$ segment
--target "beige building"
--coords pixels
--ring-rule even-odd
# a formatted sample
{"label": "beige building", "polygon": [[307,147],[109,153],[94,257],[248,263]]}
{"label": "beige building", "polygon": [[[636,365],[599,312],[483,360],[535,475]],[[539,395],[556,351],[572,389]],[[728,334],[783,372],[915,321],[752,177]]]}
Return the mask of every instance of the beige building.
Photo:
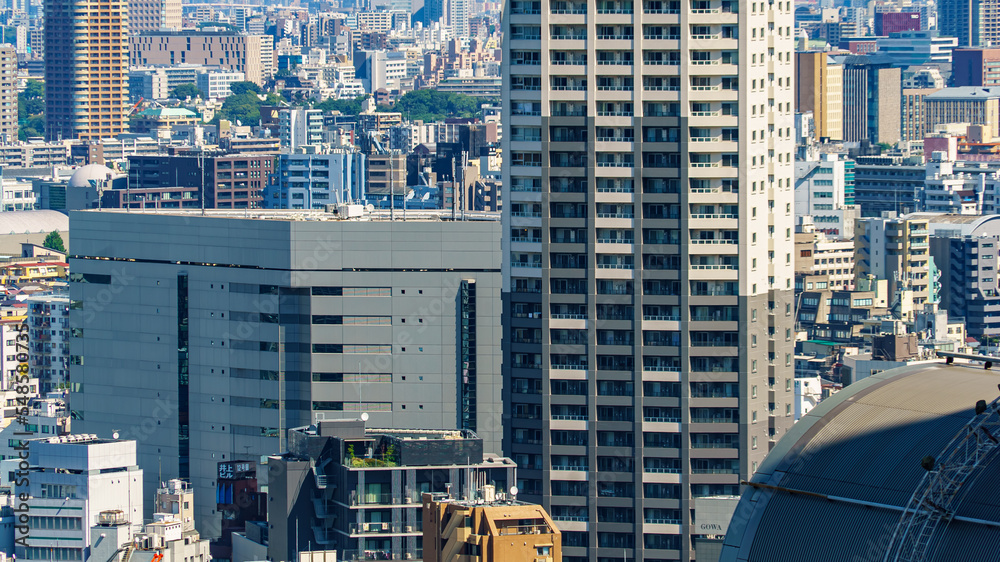
{"label": "beige building", "polygon": [[273,37],[230,32],[160,32],[140,33],[129,38],[132,65],[170,65],[186,63],[220,67],[244,73],[248,81],[261,85],[272,74],[273,48]]}
{"label": "beige building", "polygon": [[967,123],[973,125],[990,125],[993,138],[1000,136],[1000,87],[956,87],[943,89],[932,94],[925,96],[925,107],[926,131],[933,131],[937,125],[953,123]]}
{"label": "beige building", "polygon": [[484,499],[474,501],[456,501],[446,494],[424,493],[422,497],[423,533],[423,562],[497,562],[510,561],[561,562],[561,533],[552,519],[542,506],[514,501],[496,501],[493,486],[484,486]]}
{"label": "beige building", "polygon": [[843,136],[842,120],[843,116],[842,100],[843,94],[843,66],[830,60],[828,53],[822,52],[797,52],[796,57],[796,111],[801,112],[813,112],[816,136],[817,139],[827,138],[833,140],[841,140]]}
{"label": "beige building", "polygon": [[88,140],[115,136],[125,131],[125,115],[128,97],[128,14],[125,0],[50,0],[45,3],[45,60],[46,136],[51,140],[77,139]]}
{"label": "beige building", "polygon": [[847,239],[833,240],[818,232],[796,232],[795,237],[795,275],[821,275],[827,278],[831,289],[852,289],[854,284],[854,241]]}
{"label": "beige building", "polygon": [[517,463],[521,499],[544,504],[563,532],[564,558],[709,559],[712,548],[699,537],[697,497],[738,495],[769,449],[794,423],[793,360],[794,94],[794,11],[791,2],[655,2],[612,4],[572,0],[564,2],[511,2],[504,15],[503,90],[503,299],[510,321],[504,324],[504,441]]}
{"label": "beige building", "polygon": [[895,302],[909,301],[911,296],[913,307],[920,308],[932,294],[930,284],[928,222],[927,218],[904,218],[869,218],[857,219],[855,230],[855,285],[860,288],[874,279],[888,280],[890,306]]}
{"label": "beige building", "polygon": [[182,26],[182,0],[128,0],[129,28],[130,33],[135,34],[152,31],[169,30],[180,30]]}
{"label": "beige building", "polygon": [[905,142],[912,141],[921,141],[928,134],[925,106],[925,97],[941,90],[941,88],[903,88],[901,102],[901,141]]}
{"label": "beige building", "polygon": [[13,45],[1,45],[0,50],[0,143],[5,144],[11,143],[17,140],[18,130],[17,61],[16,50]]}

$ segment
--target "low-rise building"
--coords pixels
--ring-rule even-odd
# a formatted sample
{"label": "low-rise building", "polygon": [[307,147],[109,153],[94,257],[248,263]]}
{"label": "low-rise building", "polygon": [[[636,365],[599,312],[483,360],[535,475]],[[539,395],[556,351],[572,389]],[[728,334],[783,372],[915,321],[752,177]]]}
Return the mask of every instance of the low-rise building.
{"label": "low-rise building", "polygon": [[835,289],[852,289],[854,285],[854,242],[850,239],[829,239],[823,233],[803,228],[803,232],[795,232],[795,265],[796,283],[801,284],[799,278],[805,279],[815,277],[821,277],[829,284],[823,288]]}
{"label": "low-rise building", "polygon": [[69,379],[69,315],[70,305],[68,295],[36,295],[28,298],[29,352],[29,364],[31,376],[40,380],[42,393],[65,387]]}
{"label": "low-rise building", "polygon": [[932,282],[937,273],[929,254],[928,221],[925,217],[915,216],[869,218],[859,219],[856,224],[854,240],[855,244],[855,286],[862,280],[871,278],[888,280],[890,306],[901,298],[902,292],[911,291],[913,305],[919,309],[927,301],[936,301],[936,288]]}
{"label": "low-rise building", "polygon": [[169,136],[172,127],[178,125],[196,125],[200,120],[196,113],[184,108],[148,108],[136,115],[130,122],[130,130],[135,133],[151,133],[158,136]]}
{"label": "low-rise building", "polygon": [[[373,430],[365,428],[364,413],[361,419],[320,420],[313,426],[288,430],[288,454],[269,458],[268,524],[270,528],[268,554],[272,560],[291,560],[296,552],[312,547],[335,548],[343,559],[402,560],[419,558],[419,539],[423,537],[422,493],[440,493],[467,500],[472,500],[484,482],[504,491],[514,484],[516,465],[510,459],[483,452],[483,440],[470,430]],[[549,518],[545,524],[554,527]]]}
{"label": "low-rise building", "polygon": [[289,148],[293,152],[304,145],[317,145],[323,142],[324,138],[323,114],[321,110],[297,108],[286,108],[278,111],[279,115],[279,136],[282,146]]}
{"label": "low-rise building", "polygon": [[487,562],[507,560],[532,560],[536,562],[558,562],[562,560],[561,533],[553,520],[542,506],[520,502],[506,492],[498,492],[493,485],[484,485],[473,498],[464,501],[452,497],[449,493],[440,494],[426,493],[422,494],[423,526],[423,562],[451,562],[459,560],[470,562]]}
{"label": "low-rise building", "polygon": [[360,152],[348,150],[336,150],[326,154],[282,154],[278,160],[278,167],[273,180],[265,192],[264,202],[265,208],[288,209],[323,209],[328,205],[362,202],[366,196],[366,156]]}
{"label": "low-rise building", "polygon": [[229,87],[236,82],[241,82],[246,80],[244,72],[216,70],[202,70],[197,75],[196,85],[206,97],[208,99],[224,99],[233,93]]}
{"label": "low-rise building", "polygon": [[926,120],[926,130],[933,131],[937,126],[952,123],[966,123],[974,125],[990,125],[992,138],[1000,137],[1000,87],[969,87],[960,87],[946,88],[925,96]]}
{"label": "low-rise building", "polygon": [[142,471],[136,465],[136,441],[101,439],[94,434],[61,436],[29,441],[27,445],[29,467],[27,476],[17,482],[13,490],[17,497],[26,496],[28,526],[15,528],[15,538],[29,546],[16,546],[16,557],[23,560],[39,560],[86,561],[90,559],[92,546],[98,537],[91,533],[91,527],[99,523],[102,512],[119,511],[121,520],[133,530],[141,528],[143,514]]}
{"label": "low-rise building", "polygon": [[49,143],[38,140],[31,140],[26,142],[0,145],[0,163],[10,167],[16,167],[27,168],[60,166],[67,164],[69,152],[68,145],[64,143]]}

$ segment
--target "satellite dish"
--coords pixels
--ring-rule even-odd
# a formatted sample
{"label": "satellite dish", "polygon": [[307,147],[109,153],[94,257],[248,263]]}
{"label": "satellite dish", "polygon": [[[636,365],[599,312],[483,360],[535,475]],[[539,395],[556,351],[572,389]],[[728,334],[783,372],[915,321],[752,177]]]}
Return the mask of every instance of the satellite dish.
{"label": "satellite dish", "polygon": [[369,415],[367,412],[363,412],[362,414],[361,412],[360,418],[362,421],[366,421],[369,419]]}
{"label": "satellite dish", "polygon": [[509,490],[511,496],[516,496],[518,493],[518,488],[515,486],[511,486]]}
{"label": "satellite dish", "polygon": [[119,439],[119,435],[120,436],[118,431],[114,431],[112,434],[112,438],[116,440]]}

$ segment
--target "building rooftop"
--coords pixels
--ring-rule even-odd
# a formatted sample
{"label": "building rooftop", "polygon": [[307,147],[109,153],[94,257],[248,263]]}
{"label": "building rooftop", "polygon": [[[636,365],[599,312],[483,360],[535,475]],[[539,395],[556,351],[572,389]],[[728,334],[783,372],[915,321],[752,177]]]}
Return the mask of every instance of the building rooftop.
{"label": "building rooftop", "polygon": [[[345,221],[340,215],[319,210],[263,210],[259,209],[243,210],[186,210],[164,209],[102,209],[79,211],[83,213],[115,213],[135,215],[139,214],[189,217],[202,216],[216,218],[267,220],[293,222],[322,221]],[[399,208],[392,211],[376,209],[359,209],[361,216],[350,219],[362,222],[367,221],[448,221],[453,220],[452,210],[407,210],[404,215],[403,209]],[[466,221],[500,221],[500,212],[467,212],[454,215],[454,220],[461,221],[463,216]],[[66,217],[55,211],[21,211],[15,212],[0,213],[0,233],[3,233],[2,223],[6,216],[21,213],[50,213]]]}
{"label": "building rooftop", "polygon": [[1000,98],[1000,88],[996,87],[983,87],[968,86],[964,87],[957,87],[945,88],[929,95],[925,96],[924,100],[958,100],[987,99]]}
{"label": "building rooftop", "polygon": [[196,117],[195,113],[187,109],[181,108],[149,108],[142,111],[139,115],[145,117]]}
{"label": "building rooftop", "polygon": [[27,211],[12,211],[0,213],[0,234],[17,234],[48,233],[54,231],[68,232],[69,226],[69,220],[67,215],[53,210],[31,210]]}
{"label": "building rooftop", "polygon": [[118,443],[122,443],[122,441],[117,439],[109,439],[101,438],[94,434],[73,434],[56,437],[52,437],[38,440],[50,444],[80,444],[84,445]]}
{"label": "building rooftop", "polygon": [[980,215],[969,215],[945,214],[918,212],[905,215],[901,218],[926,219],[931,222],[938,223],[961,224],[972,224],[987,218]]}

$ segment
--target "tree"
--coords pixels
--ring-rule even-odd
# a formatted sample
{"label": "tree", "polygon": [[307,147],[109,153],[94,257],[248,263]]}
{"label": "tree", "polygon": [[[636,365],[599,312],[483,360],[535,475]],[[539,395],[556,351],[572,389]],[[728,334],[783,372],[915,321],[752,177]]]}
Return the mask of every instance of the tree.
{"label": "tree", "polygon": [[462,94],[450,93],[427,89],[409,91],[398,99],[392,110],[402,113],[412,120],[436,121],[451,117],[471,118],[480,115],[480,109],[485,100]]}
{"label": "tree", "polygon": [[33,136],[41,136],[44,132],[44,119],[41,115],[45,112],[44,89],[44,84],[36,80],[28,80],[25,90],[18,94],[19,139],[24,140]]}
{"label": "tree", "polygon": [[260,120],[260,106],[263,104],[256,94],[249,92],[238,93],[227,97],[222,106],[216,114],[214,121],[216,124],[219,119],[225,119],[234,123],[239,122],[243,125],[253,126],[259,124]]}
{"label": "tree", "polygon": [[44,99],[44,83],[38,80],[30,79],[27,82],[26,87],[23,93],[27,99]]}
{"label": "tree", "polygon": [[48,234],[43,242],[43,247],[62,253],[67,252],[62,238],[58,231],[53,231]]}
{"label": "tree", "polygon": [[243,81],[239,82],[234,82],[230,84],[230,91],[235,95],[246,94],[244,93],[250,92],[254,94],[261,94],[263,91],[261,87],[255,83],[247,81]]}
{"label": "tree", "polygon": [[205,98],[204,93],[194,84],[188,83],[186,84],[182,84],[173,89],[170,93],[170,97],[173,97],[182,100],[189,98]]}
{"label": "tree", "polygon": [[363,107],[363,103],[367,99],[368,95],[360,95],[353,99],[328,99],[314,105],[313,108],[325,111],[338,111],[345,115],[356,115],[360,113]]}

